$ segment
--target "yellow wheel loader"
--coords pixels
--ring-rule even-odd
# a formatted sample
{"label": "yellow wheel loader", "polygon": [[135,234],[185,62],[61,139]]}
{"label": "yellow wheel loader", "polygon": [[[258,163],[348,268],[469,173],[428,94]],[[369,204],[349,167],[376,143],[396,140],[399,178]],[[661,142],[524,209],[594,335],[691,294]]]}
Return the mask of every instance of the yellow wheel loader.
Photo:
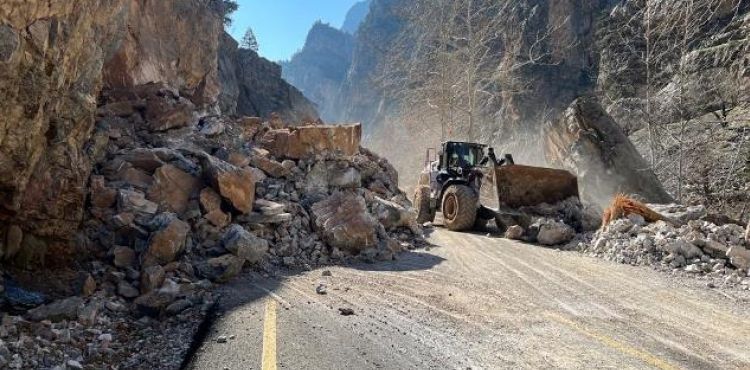
{"label": "yellow wheel loader", "polygon": [[577,178],[567,171],[548,168],[519,165],[514,163],[512,156],[506,154],[500,161],[495,157],[493,149],[481,144],[464,142],[449,141],[442,143],[440,151],[436,153],[433,147],[427,150],[424,169],[420,175],[414,198],[414,205],[417,211],[417,219],[418,223],[433,222],[437,211],[442,211],[444,226],[451,230],[462,231],[485,226],[490,219],[495,219],[499,227],[503,227],[503,216],[510,210],[525,206],[532,206],[544,203],[552,204],[573,197],[579,197]]}

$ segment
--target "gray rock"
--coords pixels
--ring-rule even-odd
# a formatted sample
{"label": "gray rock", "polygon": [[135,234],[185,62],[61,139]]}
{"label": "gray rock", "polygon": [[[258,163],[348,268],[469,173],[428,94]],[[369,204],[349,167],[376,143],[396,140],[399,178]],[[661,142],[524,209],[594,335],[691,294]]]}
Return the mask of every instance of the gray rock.
{"label": "gray rock", "polygon": [[118,285],[117,290],[119,295],[125,298],[131,299],[136,297],[139,296],[140,292],[134,287],[130,284],[123,280],[118,283]]}
{"label": "gray rock", "polygon": [[138,214],[156,214],[159,205],[146,199],[143,193],[134,190],[120,189],[118,195],[118,208],[119,212],[126,212]]}
{"label": "gray rock", "polygon": [[327,294],[327,289],[325,285],[323,284],[319,284],[316,288],[316,293],[320,295],[324,295]]}
{"label": "gray rock", "polygon": [[256,264],[263,260],[267,253],[269,248],[267,241],[257,237],[246,230],[241,226],[236,224],[229,227],[223,237],[222,242],[226,250],[252,264]]}
{"label": "gray rock", "polygon": [[139,297],[134,301],[138,309],[141,314],[153,317],[158,317],[163,313],[165,308],[173,302],[175,297],[171,294],[157,291],[153,291]]}
{"label": "gray rock", "polygon": [[64,320],[76,320],[84,302],[83,298],[79,297],[72,297],[60,300],[38,307],[27,312],[30,320],[35,321],[49,320],[53,322],[58,322]]}
{"label": "gray rock", "polygon": [[572,240],[575,235],[575,231],[569,226],[561,222],[547,219],[540,220],[539,231],[537,235],[537,241],[541,244],[550,246],[562,244]]}
{"label": "gray rock", "polygon": [[222,118],[218,117],[206,117],[200,121],[199,126],[199,133],[206,136],[214,136],[219,135],[225,132],[226,126]]}
{"label": "gray rock", "polygon": [[730,260],[730,263],[739,269],[747,272],[750,268],[750,251],[740,246],[732,246],[727,250],[726,255]]}
{"label": "gray rock", "polygon": [[190,300],[186,299],[181,299],[174,302],[168,306],[165,310],[165,312],[169,315],[173,315],[178,314],[185,310],[191,306],[192,306],[192,302]]}

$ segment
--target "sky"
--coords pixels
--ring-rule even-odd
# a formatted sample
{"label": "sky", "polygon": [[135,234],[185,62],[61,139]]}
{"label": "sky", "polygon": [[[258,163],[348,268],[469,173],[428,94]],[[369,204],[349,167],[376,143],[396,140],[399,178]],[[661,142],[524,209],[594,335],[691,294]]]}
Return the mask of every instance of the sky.
{"label": "sky", "polygon": [[239,9],[233,16],[234,21],[228,30],[237,41],[241,40],[248,26],[252,27],[259,44],[261,56],[274,61],[288,60],[297,51],[302,48],[308,32],[317,19],[330,24],[334,27],[340,28],[348,11],[358,0],[238,0]]}

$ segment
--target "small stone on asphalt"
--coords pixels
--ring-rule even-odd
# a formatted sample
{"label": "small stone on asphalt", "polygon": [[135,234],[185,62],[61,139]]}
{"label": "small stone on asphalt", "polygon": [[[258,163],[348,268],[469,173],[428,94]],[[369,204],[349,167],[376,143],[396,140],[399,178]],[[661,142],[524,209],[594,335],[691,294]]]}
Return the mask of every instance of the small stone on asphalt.
{"label": "small stone on asphalt", "polygon": [[354,313],[353,309],[349,308],[339,308],[339,311],[341,315],[346,316],[354,315]]}

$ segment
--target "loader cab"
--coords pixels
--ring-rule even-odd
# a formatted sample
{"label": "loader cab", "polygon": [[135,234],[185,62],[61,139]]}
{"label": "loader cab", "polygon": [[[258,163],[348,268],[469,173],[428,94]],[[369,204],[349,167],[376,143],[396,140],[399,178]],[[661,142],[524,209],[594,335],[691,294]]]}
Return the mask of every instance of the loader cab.
{"label": "loader cab", "polygon": [[460,176],[465,171],[478,166],[480,162],[483,158],[486,145],[472,143],[448,141],[442,144],[442,148],[439,161],[439,169],[453,175],[455,174]]}

